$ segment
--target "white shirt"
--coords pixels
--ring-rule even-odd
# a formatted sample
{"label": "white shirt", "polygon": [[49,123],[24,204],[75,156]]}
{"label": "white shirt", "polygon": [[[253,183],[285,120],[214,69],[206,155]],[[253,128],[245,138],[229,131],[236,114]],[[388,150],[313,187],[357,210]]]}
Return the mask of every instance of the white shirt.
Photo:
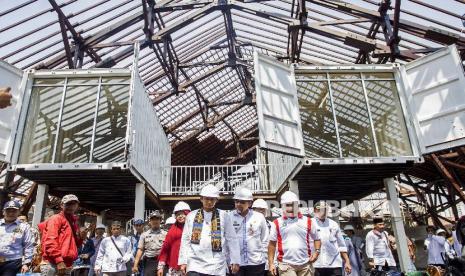
{"label": "white shirt", "polygon": [[318,218],[312,218],[312,227],[316,228],[321,242],[321,251],[319,257],[313,265],[316,268],[342,268],[342,259],[339,252],[347,252],[347,248],[345,242],[342,232],[338,224],[334,220],[327,218],[323,221]]}
{"label": "white shirt", "polygon": [[[279,229],[277,229],[275,222],[273,222],[271,234],[270,235],[270,241],[277,241],[278,257],[278,262],[287,263],[293,265],[302,265],[309,262],[310,254],[310,238],[314,240],[319,240],[319,237],[315,227],[311,226],[310,231],[308,228],[308,218],[303,216],[294,219],[281,217],[275,220],[279,224]],[[279,253],[281,245],[282,249],[282,255]],[[278,240],[278,230],[281,237]]]}
{"label": "white shirt", "polygon": [[[99,269],[103,272],[118,272],[127,270],[126,262],[132,259],[132,250],[130,240],[124,236],[120,235],[117,237],[111,236],[103,239],[100,245],[97,256],[94,269]],[[123,256],[119,253],[112,241],[112,237],[121,252]]]}
{"label": "white shirt", "polygon": [[461,251],[462,253],[462,246],[459,242],[457,238],[456,231],[452,231],[453,241],[453,246],[456,253],[456,256],[460,256],[462,255]]}
{"label": "white shirt", "polygon": [[395,260],[389,246],[389,242],[387,238],[388,236],[387,232],[379,233],[372,230],[366,235],[366,253],[368,258],[374,260],[374,264],[384,266],[386,261],[388,264],[388,266],[396,266]]}
{"label": "white shirt", "polygon": [[241,215],[235,210],[231,211],[230,215],[239,243],[241,255],[241,259],[240,266],[259,265],[266,262],[267,250],[269,239],[269,232],[266,220],[263,214],[254,211],[250,209],[245,217]]}
{"label": "white shirt", "polygon": [[213,275],[226,275],[227,269],[226,256],[229,256],[232,264],[240,264],[240,257],[239,246],[233,225],[230,216],[223,210],[219,210],[222,248],[222,252],[213,252],[211,244],[211,226],[212,212],[204,212],[204,218],[200,240],[199,244],[191,244],[191,238],[193,227],[193,223],[196,215],[199,210],[196,210],[189,213],[186,220],[181,240],[180,251],[178,265],[187,264],[187,271],[195,272]]}
{"label": "white shirt", "polygon": [[429,234],[425,241],[425,246],[427,247],[428,255],[428,264],[444,264],[444,260],[440,254],[445,252],[446,240],[445,238],[440,236]]}

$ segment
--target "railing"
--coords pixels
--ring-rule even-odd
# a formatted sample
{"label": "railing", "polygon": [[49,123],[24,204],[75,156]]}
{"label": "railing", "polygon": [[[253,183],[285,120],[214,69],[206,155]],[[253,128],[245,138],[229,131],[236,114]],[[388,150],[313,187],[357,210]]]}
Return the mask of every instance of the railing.
{"label": "railing", "polygon": [[264,164],[230,165],[214,165],[192,166],[172,166],[170,170],[170,174],[163,174],[167,177],[170,177],[170,181],[165,181],[170,185],[163,186],[160,194],[165,195],[198,195],[203,187],[209,184],[215,185],[223,194],[232,194],[237,187],[245,187],[250,189],[255,193],[274,193],[284,182],[278,184],[274,181],[270,180],[270,175],[278,179],[285,180],[287,176],[282,176],[289,170],[284,170],[280,167],[287,167],[290,165],[283,163],[274,165]]}

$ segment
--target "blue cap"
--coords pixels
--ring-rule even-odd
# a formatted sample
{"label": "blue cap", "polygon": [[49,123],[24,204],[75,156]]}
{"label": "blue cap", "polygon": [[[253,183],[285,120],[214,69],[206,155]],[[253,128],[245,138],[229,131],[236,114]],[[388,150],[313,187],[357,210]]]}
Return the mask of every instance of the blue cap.
{"label": "blue cap", "polygon": [[135,220],[134,221],[134,225],[139,225],[144,224],[144,221],[141,219],[137,219]]}
{"label": "blue cap", "polygon": [[9,201],[5,203],[3,209],[17,209],[19,210],[21,206],[19,202],[12,200],[13,201]]}

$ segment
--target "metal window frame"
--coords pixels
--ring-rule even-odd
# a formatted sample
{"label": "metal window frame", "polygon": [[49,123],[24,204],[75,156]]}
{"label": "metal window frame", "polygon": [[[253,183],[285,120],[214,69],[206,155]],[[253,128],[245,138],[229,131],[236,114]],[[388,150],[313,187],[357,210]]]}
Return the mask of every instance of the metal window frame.
{"label": "metal window frame", "polygon": [[[313,66],[294,64],[295,74],[310,73],[317,73],[321,74],[330,73],[340,73],[361,74],[359,79],[337,79],[337,81],[368,81],[364,78],[362,73],[384,73],[393,73],[394,79],[369,79],[369,81],[376,80],[384,80],[395,81],[403,117],[407,131],[407,138],[409,139],[412,155],[404,156],[383,157],[379,156],[379,149],[377,149],[377,156],[369,157],[347,157],[333,158],[311,158],[305,157],[303,161],[304,165],[319,164],[335,165],[340,164],[381,164],[385,163],[389,164],[410,162],[421,163],[425,161],[421,155],[417,136],[417,132],[414,125],[412,114],[408,108],[405,83],[403,80],[401,71],[403,66],[397,63],[391,64],[378,64],[374,65],[370,64]],[[330,81],[336,81],[329,78],[329,75],[326,75],[326,80],[319,79],[314,81],[325,81],[330,85]],[[372,119],[370,115],[370,123],[372,128],[372,132],[374,131]],[[364,95],[367,97],[365,85],[363,82]],[[340,151],[340,140],[338,136],[338,144]],[[302,80],[296,79],[296,82],[302,82]],[[332,107],[334,116],[334,106]],[[375,139],[376,148],[378,146]],[[305,82],[313,81],[315,80],[309,80]],[[369,104],[366,99],[366,104]],[[333,105],[332,99],[331,104]]]}

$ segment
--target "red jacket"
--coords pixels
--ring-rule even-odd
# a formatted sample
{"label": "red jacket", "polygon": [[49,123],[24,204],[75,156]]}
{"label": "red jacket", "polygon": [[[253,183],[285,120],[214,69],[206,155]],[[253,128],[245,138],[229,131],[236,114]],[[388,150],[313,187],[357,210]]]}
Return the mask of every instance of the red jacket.
{"label": "red jacket", "polygon": [[78,256],[78,252],[77,248],[83,243],[79,236],[79,229],[76,222],[77,218],[74,216],[66,216],[62,211],[58,214],[54,215],[47,220],[42,235],[42,250],[43,258],[53,264],[57,264],[63,261],[69,268]]}
{"label": "red jacket", "polygon": [[159,263],[167,264],[170,268],[179,269],[178,260],[180,247],[183,228],[185,224],[180,224],[176,222],[176,223],[172,225],[167,234],[162,246],[159,257]]}

